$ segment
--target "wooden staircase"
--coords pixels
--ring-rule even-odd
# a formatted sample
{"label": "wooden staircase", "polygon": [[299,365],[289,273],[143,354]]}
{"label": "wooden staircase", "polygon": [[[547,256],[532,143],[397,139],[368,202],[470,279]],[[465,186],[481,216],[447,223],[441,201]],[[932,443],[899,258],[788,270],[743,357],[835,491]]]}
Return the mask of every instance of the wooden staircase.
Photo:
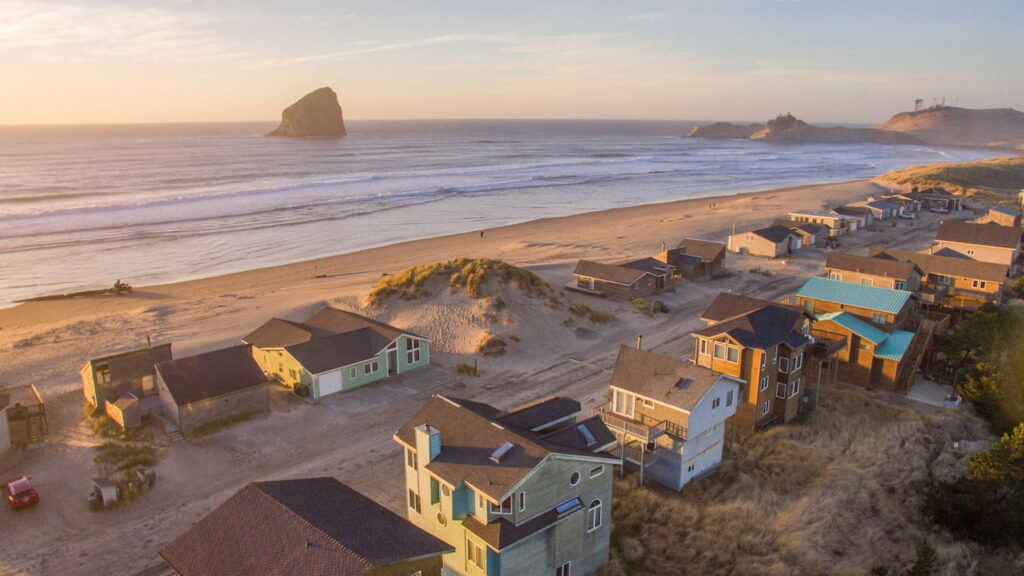
{"label": "wooden staircase", "polygon": [[922,321],[905,355],[909,362],[898,376],[895,385],[895,391],[902,394],[907,394],[913,386],[916,374],[935,336],[937,324],[928,320]]}

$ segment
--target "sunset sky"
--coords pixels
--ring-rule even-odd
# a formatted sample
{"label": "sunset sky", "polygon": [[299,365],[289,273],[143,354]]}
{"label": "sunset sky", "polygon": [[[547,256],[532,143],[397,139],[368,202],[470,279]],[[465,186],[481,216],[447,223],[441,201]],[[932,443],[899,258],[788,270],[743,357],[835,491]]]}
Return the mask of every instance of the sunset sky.
{"label": "sunset sky", "polygon": [[441,2],[380,0],[203,1],[177,0],[0,0],[0,124],[152,122],[274,120],[285,106],[312,89],[329,84],[339,93],[346,118],[614,118],[763,120],[786,110],[811,121],[877,122],[911,107],[915,98],[944,97],[968,107],[1024,107],[1024,33],[1024,2],[955,2],[783,0],[641,2],[475,1]]}

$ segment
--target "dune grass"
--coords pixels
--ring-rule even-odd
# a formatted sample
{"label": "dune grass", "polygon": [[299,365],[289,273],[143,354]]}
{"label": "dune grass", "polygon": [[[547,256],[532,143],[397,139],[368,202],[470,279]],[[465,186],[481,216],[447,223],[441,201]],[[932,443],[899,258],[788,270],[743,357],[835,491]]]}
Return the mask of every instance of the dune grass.
{"label": "dune grass", "polygon": [[476,352],[482,356],[499,356],[506,353],[507,343],[504,338],[489,331],[484,331],[477,340],[476,347]]}
{"label": "dune grass", "polygon": [[789,425],[776,427],[730,445],[722,465],[709,477],[690,483],[681,494],[652,485],[639,490],[635,474],[615,482],[611,560],[603,576],[642,574],[742,574],[777,575],[811,574],[866,575],[876,569],[899,575],[914,562],[917,547],[930,538],[937,547],[940,567],[961,566],[971,560],[968,548],[946,536],[937,537],[922,515],[922,501],[932,472],[951,442],[985,433],[975,418],[925,415],[894,406],[859,391],[829,390],[817,411]]}
{"label": "dune grass", "polygon": [[557,291],[551,285],[529,270],[514,266],[502,261],[488,258],[474,259],[461,258],[447,261],[411,267],[393,275],[383,277],[371,290],[367,297],[368,304],[373,305],[379,304],[392,296],[407,300],[420,298],[429,295],[427,284],[433,277],[446,276],[450,287],[463,290],[470,298],[478,299],[487,295],[488,284],[497,283],[521,291],[528,296],[538,298],[546,298],[554,305],[560,304],[560,298]]}
{"label": "dune grass", "polygon": [[591,322],[597,324],[606,324],[612,322],[616,318],[614,314],[595,310],[584,303],[577,302],[569,305],[569,311],[572,315],[583,318],[587,318]]}
{"label": "dune grass", "polygon": [[917,186],[921,188],[940,187],[954,193],[994,195],[1015,204],[1018,191],[1024,188],[1024,157],[1001,157],[972,162],[933,164],[913,167],[892,171],[877,177],[874,181],[882,185],[895,186]]}

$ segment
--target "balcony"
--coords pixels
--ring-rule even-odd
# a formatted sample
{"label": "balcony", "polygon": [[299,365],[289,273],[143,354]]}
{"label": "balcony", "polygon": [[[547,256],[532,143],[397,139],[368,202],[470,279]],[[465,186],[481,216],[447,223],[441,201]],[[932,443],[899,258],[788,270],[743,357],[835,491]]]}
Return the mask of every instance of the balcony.
{"label": "balcony", "polygon": [[813,330],[813,343],[811,347],[811,352],[813,356],[824,359],[830,358],[834,356],[841,350],[846,347],[846,337],[840,334],[819,330]]}
{"label": "balcony", "polygon": [[666,420],[659,421],[641,414],[636,418],[630,418],[612,411],[609,404],[605,403],[593,409],[592,414],[600,416],[605,425],[612,430],[625,434],[646,444],[654,441],[665,433],[686,440],[687,428]]}

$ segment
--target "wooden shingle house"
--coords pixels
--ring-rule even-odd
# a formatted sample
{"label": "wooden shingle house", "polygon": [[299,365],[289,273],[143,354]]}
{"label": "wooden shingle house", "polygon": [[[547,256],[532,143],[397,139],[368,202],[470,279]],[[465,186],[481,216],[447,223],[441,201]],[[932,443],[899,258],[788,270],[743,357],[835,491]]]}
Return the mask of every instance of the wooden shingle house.
{"label": "wooden shingle house", "polygon": [[923,271],[912,262],[882,259],[836,252],[830,252],[827,256],[825,265],[826,277],[830,279],[849,283],[915,292],[921,290]]}
{"label": "wooden shingle house", "polygon": [[257,482],[248,485],[197,522],[158,552],[165,562],[179,576],[442,576],[443,556],[453,551],[453,547],[417,528],[399,516],[334,478],[312,478]]}
{"label": "wooden shingle house", "polygon": [[275,318],[267,322],[245,337],[243,341],[252,346],[253,358],[268,376],[315,401],[326,396],[354,388],[428,365],[430,360],[430,341],[423,337],[360,315],[328,306],[323,308],[302,322],[296,322]]}
{"label": "wooden shingle house", "polygon": [[675,249],[663,251],[654,258],[675,266],[677,275],[684,278],[691,280],[713,277],[723,272],[727,243],[690,238],[681,241]]}
{"label": "wooden shingle house", "polygon": [[1022,229],[1015,227],[947,220],[940,223],[931,252],[932,254],[945,255],[949,251],[979,261],[1005,265],[1013,269],[1020,255]]}
{"label": "wooden shingle house", "polygon": [[1005,265],[979,261],[958,254],[947,256],[890,249],[871,249],[871,258],[910,263],[922,271],[922,289],[917,293],[923,303],[950,308],[967,309],[975,309],[987,303],[1000,303],[1010,267]]}
{"label": "wooden shingle house", "polygon": [[803,247],[803,241],[801,236],[785,226],[773,225],[761,229],[733,234],[728,237],[728,248],[730,252],[773,258],[789,255]]}
{"label": "wooden shingle house", "polygon": [[847,282],[827,278],[813,277],[808,279],[792,298],[790,303],[800,307],[806,312],[814,316],[832,312],[848,312],[874,324],[885,331],[897,330],[907,324],[916,306],[910,292]]}
{"label": "wooden shingle house", "polygon": [[586,260],[580,260],[573,271],[574,281],[566,287],[579,292],[621,300],[631,300],[639,298],[648,298],[673,287],[676,268],[672,264],[653,258],[645,258],[617,264],[609,264]]}
{"label": "wooden shingle house", "polygon": [[408,520],[418,527],[449,544],[455,551],[444,556],[445,574],[468,575],[533,574],[563,576],[585,576],[601,568],[608,560],[611,526],[612,472],[619,459],[605,452],[617,444],[613,435],[597,416],[579,422],[580,403],[566,398],[551,398],[506,412],[482,403],[436,395],[400,428],[393,438],[403,447]]}
{"label": "wooden shingle house", "polygon": [[741,399],[744,382],[737,378],[670,357],[621,345],[615,366],[610,387],[611,401],[595,409],[605,423],[616,435],[623,460],[639,468],[642,483],[645,476],[673,490],[681,490],[690,480],[708,474],[721,462],[727,421],[734,416]]}
{"label": "wooden shingle house", "polygon": [[133,427],[141,424],[141,417],[159,412],[160,404],[156,396],[158,392],[155,379],[155,364],[173,360],[171,344],[167,343],[91,359],[80,370],[83,393],[87,403],[95,409],[102,409],[116,422],[123,427]]}

